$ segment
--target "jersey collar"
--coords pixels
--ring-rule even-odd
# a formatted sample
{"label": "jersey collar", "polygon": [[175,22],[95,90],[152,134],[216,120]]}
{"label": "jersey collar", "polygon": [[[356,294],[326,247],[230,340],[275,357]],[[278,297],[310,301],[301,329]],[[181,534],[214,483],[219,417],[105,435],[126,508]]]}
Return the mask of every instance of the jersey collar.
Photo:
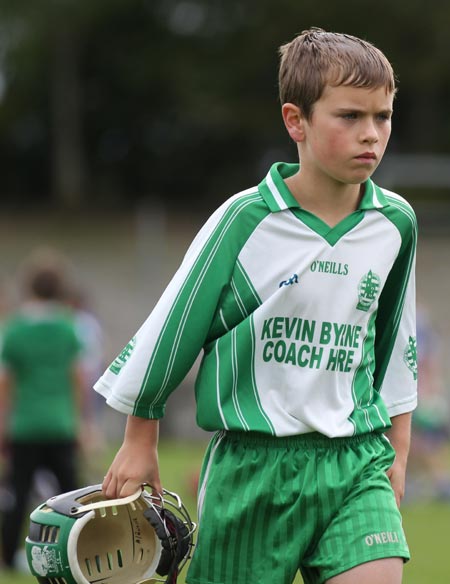
{"label": "jersey collar", "polygon": [[[273,164],[265,177],[258,187],[263,197],[271,212],[278,212],[290,208],[301,208],[298,202],[292,194],[283,180],[298,172],[299,164],[294,164],[278,162]],[[390,205],[382,190],[369,178],[365,183],[365,190],[359,206],[360,210],[378,209]]]}
{"label": "jersey collar", "polygon": [[279,162],[272,165],[266,176],[259,185],[259,189],[263,197],[271,212],[276,212],[291,208],[300,208],[299,204],[286,185],[284,179],[298,172],[299,164],[290,164]]}

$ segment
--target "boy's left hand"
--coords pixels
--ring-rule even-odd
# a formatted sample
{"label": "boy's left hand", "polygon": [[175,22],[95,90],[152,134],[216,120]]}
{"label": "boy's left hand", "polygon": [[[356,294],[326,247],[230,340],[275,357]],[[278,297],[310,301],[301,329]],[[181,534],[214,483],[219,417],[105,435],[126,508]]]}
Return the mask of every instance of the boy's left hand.
{"label": "boy's left hand", "polygon": [[406,470],[402,464],[399,461],[395,460],[391,467],[388,469],[387,474],[392,486],[396,500],[397,505],[400,509],[401,502],[404,496],[405,490],[406,474]]}
{"label": "boy's left hand", "polygon": [[405,492],[406,472],[407,463],[411,434],[411,424],[412,412],[401,414],[391,417],[392,426],[386,434],[392,445],[396,453],[396,457],[392,465],[386,473],[389,478],[393,489],[398,507],[399,508]]}

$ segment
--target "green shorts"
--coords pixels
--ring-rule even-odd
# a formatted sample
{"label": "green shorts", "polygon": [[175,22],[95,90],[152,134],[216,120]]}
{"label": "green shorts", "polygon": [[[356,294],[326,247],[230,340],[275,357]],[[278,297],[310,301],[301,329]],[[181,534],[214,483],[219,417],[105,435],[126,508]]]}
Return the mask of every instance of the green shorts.
{"label": "green shorts", "polygon": [[360,564],[381,558],[400,557],[406,561],[410,557],[394,495],[386,472],[395,458],[395,452],[385,437],[378,434],[332,439],[316,434],[277,438],[251,433],[220,432],[213,438],[207,452],[202,470],[199,491],[199,528],[196,546],[186,579],[189,584],[291,584],[299,569],[306,584],[321,584],[330,578]]}

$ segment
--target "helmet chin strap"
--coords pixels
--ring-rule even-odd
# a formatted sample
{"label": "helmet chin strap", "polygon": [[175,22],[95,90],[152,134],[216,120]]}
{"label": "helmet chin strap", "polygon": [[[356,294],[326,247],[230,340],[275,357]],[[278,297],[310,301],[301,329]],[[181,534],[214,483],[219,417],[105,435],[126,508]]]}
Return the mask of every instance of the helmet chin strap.
{"label": "helmet chin strap", "polygon": [[80,507],[72,512],[73,516],[82,513],[86,513],[87,511],[109,507],[113,507],[119,505],[125,505],[130,503],[136,500],[141,496],[143,489],[141,486],[137,491],[130,496],[116,499],[109,499],[91,503]]}
{"label": "helmet chin strap", "polygon": [[[107,499],[81,506],[77,509],[72,511],[72,515],[76,515],[82,513],[92,510],[108,507],[113,507],[119,505],[125,505],[138,499],[143,492],[147,498],[160,502],[162,507],[165,499],[160,495],[154,496],[145,491],[146,482],[136,490],[136,492],[128,496],[115,499]],[[180,497],[175,493],[164,489],[163,492],[173,497],[176,501],[178,508],[182,505]]]}

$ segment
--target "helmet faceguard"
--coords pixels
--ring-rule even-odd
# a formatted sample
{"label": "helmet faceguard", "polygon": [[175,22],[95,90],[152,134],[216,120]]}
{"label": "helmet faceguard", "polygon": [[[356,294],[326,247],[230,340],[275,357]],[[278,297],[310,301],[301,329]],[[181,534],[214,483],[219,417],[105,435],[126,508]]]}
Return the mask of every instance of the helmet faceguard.
{"label": "helmet faceguard", "polygon": [[[50,498],[31,513],[29,534],[26,540],[27,559],[31,571],[41,584],[141,584],[160,581],[169,584],[175,584],[179,572],[189,558],[196,526],[191,520],[186,509],[177,494],[164,490],[162,497],[156,497],[143,488],[130,497],[112,500],[103,497],[101,485],[95,485]],[[155,573],[165,577],[164,579],[153,578]]]}

